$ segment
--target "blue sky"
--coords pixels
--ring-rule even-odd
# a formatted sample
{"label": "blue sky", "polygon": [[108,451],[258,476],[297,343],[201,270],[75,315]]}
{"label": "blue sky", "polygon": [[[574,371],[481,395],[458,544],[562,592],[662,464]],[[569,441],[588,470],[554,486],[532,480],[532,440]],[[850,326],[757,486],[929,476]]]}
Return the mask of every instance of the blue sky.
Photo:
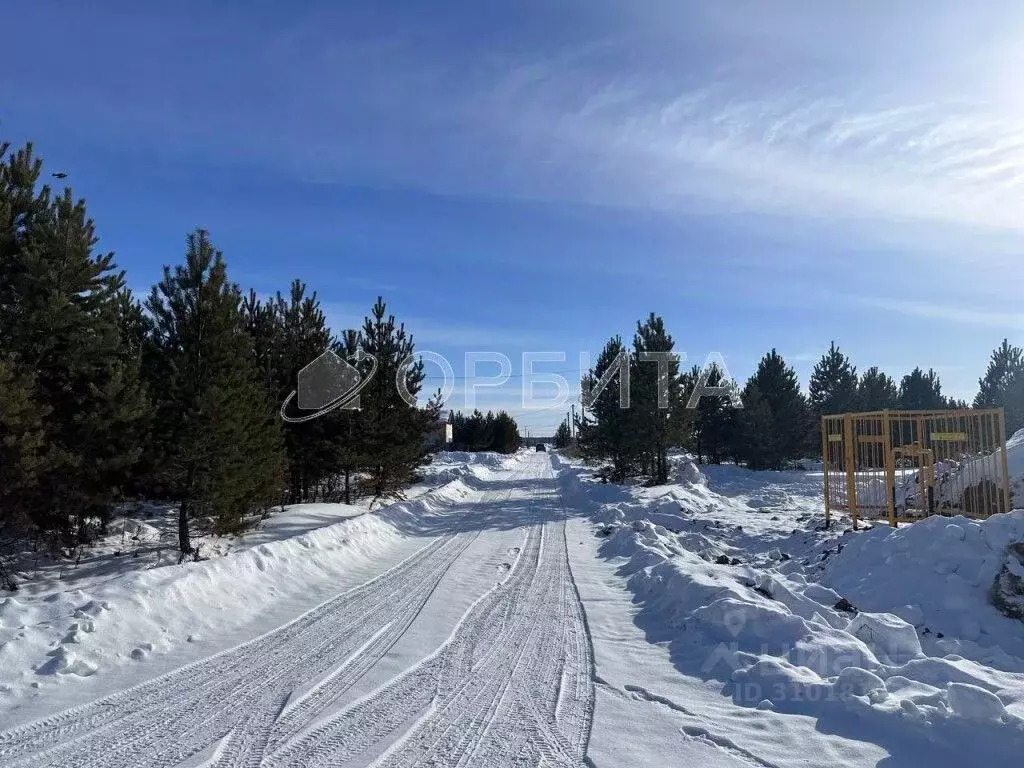
{"label": "blue sky", "polygon": [[[1005,336],[1024,342],[1021,290],[1024,195],[1024,8],[1017,3],[940,4],[917,2],[839,4],[580,0],[477,3],[187,2],[19,3],[5,9],[5,42],[0,48],[0,136],[15,142],[32,139],[52,170],[68,170],[75,192],[87,198],[105,248],[114,250],[132,285],[144,290],[181,256],[186,232],[203,225],[225,253],[233,280],[269,295],[299,276],[318,290],[336,329],[352,326],[381,292],[424,347],[452,358],[460,375],[465,351],[492,350],[509,355],[518,374],[523,351],[565,351],[568,361],[537,368],[568,371],[616,331],[630,337],[636,319],[658,311],[691,362],[718,351],[741,380],[774,345],[795,365],[804,383],[814,361],[834,338],[861,369],[877,364],[897,378],[917,364],[936,367],[948,392],[970,398],[991,349]],[[479,399],[479,404],[519,409],[519,378]],[[517,413],[533,432],[553,429],[562,412]]]}

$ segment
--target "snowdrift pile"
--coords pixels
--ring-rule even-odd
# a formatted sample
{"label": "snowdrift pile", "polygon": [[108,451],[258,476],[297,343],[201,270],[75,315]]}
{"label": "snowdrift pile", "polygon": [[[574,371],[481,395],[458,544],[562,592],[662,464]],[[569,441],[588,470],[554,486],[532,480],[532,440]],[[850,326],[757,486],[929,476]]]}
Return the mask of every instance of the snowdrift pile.
{"label": "snowdrift pile", "polygon": [[471,483],[476,479],[486,479],[492,472],[512,468],[518,460],[515,455],[506,455],[490,452],[441,451],[431,456],[431,461],[421,472],[425,481],[435,485],[462,478],[468,478]]}
{"label": "snowdrift pile", "polygon": [[685,674],[719,682],[736,704],[828,719],[839,730],[870,720],[885,729],[887,723],[914,722],[934,735],[942,723],[942,738],[982,741],[998,755],[1019,753],[1024,747],[1024,624],[1000,613],[988,600],[1011,542],[1024,540],[1024,511],[979,522],[960,518],[933,518],[894,530],[882,526],[863,532],[823,531],[800,503],[806,479],[794,472],[794,493],[778,506],[763,493],[766,474],[777,487],[786,473],[749,473],[747,493],[740,488],[743,469],[729,468],[726,497],[691,464],[675,468],[680,485],[637,491],[596,486],[581,468],[564,465],[560,476],[565,492],[592,506],[602,555],[614,559],[641,609],[637,619],[651,641],[668,644],[673,662]]}
{"label": "snowdrift pile", "polygon": [[895,612],[917,628],[933,653],[961,655],[992,666],[1024,673],[1024,624],[1001,613],[989,600],[996,580],[1006,564],[1011,544],[1024,541],[1024,513],[1020,511],[977,521],[961,517],[931,517],[897,529],[881,526],[847,537],[842,551],[825,560],[819,579],[865,610]]}
{"label": "snowdrift pile", "polygon": [[158,567],[126,554],[116,560],[118,572],[66,573],[61,581],[30,580],[16,593],[0,597],[0,709],[15,704],[21,696],[39,696],[56,685],[108,671],[120,665],[148,662],[150,666],[166,655],[177,654],[176,667],[191,655],[205,655],[281,624],[337,594],[344,586],[359,584],[429,543],[439,520],[453,505],[474,493],[481,477],[516,460],[493,455],[447,456],[439,464],[458,478],[412,500],[393,504],[367,515],[365,509],[336,504],[301,504],[273,514],[260,528],[234,541],[224,556],[178,566],[170,555]]}

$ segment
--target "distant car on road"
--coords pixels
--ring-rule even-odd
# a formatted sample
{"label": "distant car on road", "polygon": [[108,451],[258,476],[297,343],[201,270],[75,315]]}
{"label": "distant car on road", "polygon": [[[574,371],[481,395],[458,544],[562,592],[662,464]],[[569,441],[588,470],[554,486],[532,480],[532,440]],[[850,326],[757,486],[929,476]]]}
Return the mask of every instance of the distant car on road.
{"label": "distant car on road", "polygon": [[546,448],[545,444],[537,444],[536,447],[536,451],[539,452],[545,452]]}

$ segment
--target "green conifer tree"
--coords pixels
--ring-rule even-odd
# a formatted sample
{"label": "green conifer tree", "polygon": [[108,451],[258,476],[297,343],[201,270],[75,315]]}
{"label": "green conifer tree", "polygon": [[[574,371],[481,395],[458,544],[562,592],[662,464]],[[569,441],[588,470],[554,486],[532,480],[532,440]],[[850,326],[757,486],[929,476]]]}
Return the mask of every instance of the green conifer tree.
{"label": "green conifer tree", "polygon": [[[752,467],[779,469],[788,460],[799,458],[807,449],[808,436],[810,432],[810,414],[806,399],[800,390],[798,378],[794,371],[774,348],[760,361],[757,371],[745,389],[744,398],[743,427],[738,433],[737,454],[745,458]],[[770,434],[760,435],[757,431],[770,427]]]}
{"label": "green conifer tree", "polygon": [[180,556],[197,555],[190,538],[190,521],[199,515],[214,519],[215,531],[224,534],[244,528],[250,516],[277,502],[283,477],[284,455],[276,402],[272,400],[251,353],[251,340],[245,329],[240,289],[228,280],[225,263],[204,230],[188,235],[185,263],[172,269],[165,267],[163,280],[153,288],[146,306],[153,320],[152,339],[158,354],[151,369],[151,385],[157,408],[156,433],[162,452],[158,470],[173,495],[179,499],[178,534]]}
{"label": "green conifer tree", "polygon": [[556,448],[567,448],[571,443],[571,435],[569,426],[567,421],[561,422],[556,430],[554,437],[554,444]]}
{"label": "green conifer tree", "polygon": [[858,410],[858,380],[856,369],[833,341],[829,350],[814,367],[809,384],[809,402],[816,416],[846,413]]}
{"label": "green conifer tree", "polygon": [[[365,446],[372,493],[377,500],[399,494],[402,487],[412,479],[416,470],[427,458],[426,435],[438,419],[442,405],[439,392],[419,408],[416,399],[420,393],[425,376],[423,362],[414,357],[415,346],[413,338],[393,315],[389,315],[383,299],[379,297],[370,314],[364,321],[362,339],[366,354],[377,361],[377,370],[371,382],[362,390],[361,403],[365,411]],[[364,364],[368,373],[370,364],[368,359]]]}
{"label": "green conifer tree", "polygon": [[751,379],[745,387],[742,395],[743,407],[736,432],[737,442],[736,453],[753,470],[775,469],[780,466],[784,452],[781,437],[777,431],[779,422],[769,402],[762,394],[755,379]]}
{"label": "green conifer tree", "polygon": [[14,371],[12,380],[34,390],[33,401],[45,409],[44,436],[47,460],[36,466],[32,497],[23,496],[23,511],[38,529],[87,538],[90,520],[107,521],[111,504],[119,499],[139,456],[149,407],[139,370],[139,360],[126,346],[122,331],[123,275],[115,269],[112,254],[97,254],[95,229],[82,200],[75,201],[70,188],[55,197],[47,186],[36,189],[42,165],[29,146],[8,156],[5,144],[0,150],[0,342]]}
{"label": "green conifer tree", "polygon": [[50,414],[48,407],[39,401],[35,378],[10,354],[0,357],[0,535],[23,534],[34,528],[33,507],[40,474],[49,461],[44,422]]}
{"label": "green conifer tree", "polygon": [[[688,414],[682,396],[678,356],[673,355],[674,341],[665,328],[663,319],[652,312],[644,322],[638,322],[634,340],[631,373],[632,402],[629,412],[636,435],[643,438],[640,457],[651,483],[657,485],[666,483],[668,479],[668,448],[679,444],[685,431]],[[645,359],[645,355],[667,355],[650,361]]]}
{"label": "green conifer tree", "polygon": [[941,382],[936,372],[930,368],[926,373],[918,366],[913,371],[904,377],[900,384],[898,402],[899,408],[905,410],[941,410],[946,408],[948,403],[942,392]]}
{"label": "green conifer tree", "polygon": [[1004,408],[1007,433],[1012,434],[1024,427],[1024,350],[1017,346],[1009,344],[1008,340],[1004,339],[1001,345],[993,351],[986,373],[979,381],[979,391],[974,400],[974,408]]}
{"label": "green conifer tree", "polygon": [[[733,404],[720,397],[701,397],[696,408],[694,446],[698,454],[698,458],[711,464],[718,464],[730,457],[735,438],[737,411]],[[707,386],[716,388],[726,386],[736,388],[735,382],[726,380],[722,369],[713,363],[707,377]],[[696,367],[692,370],[690,378],[696,383],[700,375],[700,369]]]}
{"label": "green conifer tree", "polygon": [[876,367],[871,367],[862,374],[858,383],[857,400],[860,409],[867,411],[877,411],[897,408],[899,404],[899,391],[893,379]]}
{"label": "green conifer tree", "polygon": [[[633,413],[622,400],[623,376],[632,396],[628,356],[620,336],[615,336],[608,340],[598,357],[593,368],[583,377],[581,384],[585,395],[585,415],[579,422],[578,447],[583,456],[594,459],[606,459],[611,461],[611,480],[620,482],[638,470],[642,437],[635,425]],[[603,378],[606,384],[598,391]]]}

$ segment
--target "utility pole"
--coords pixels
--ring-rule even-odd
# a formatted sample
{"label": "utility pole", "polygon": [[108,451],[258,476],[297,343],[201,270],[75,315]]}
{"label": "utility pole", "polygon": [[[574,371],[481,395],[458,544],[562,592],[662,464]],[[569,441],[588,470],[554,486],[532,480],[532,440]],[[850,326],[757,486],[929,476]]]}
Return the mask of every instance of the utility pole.
{"label": "utility pole", "polygon": [[572,403],[571,406],[570,411],[572,418],[570,425],[570,438],[575,440],[575,403]]}

